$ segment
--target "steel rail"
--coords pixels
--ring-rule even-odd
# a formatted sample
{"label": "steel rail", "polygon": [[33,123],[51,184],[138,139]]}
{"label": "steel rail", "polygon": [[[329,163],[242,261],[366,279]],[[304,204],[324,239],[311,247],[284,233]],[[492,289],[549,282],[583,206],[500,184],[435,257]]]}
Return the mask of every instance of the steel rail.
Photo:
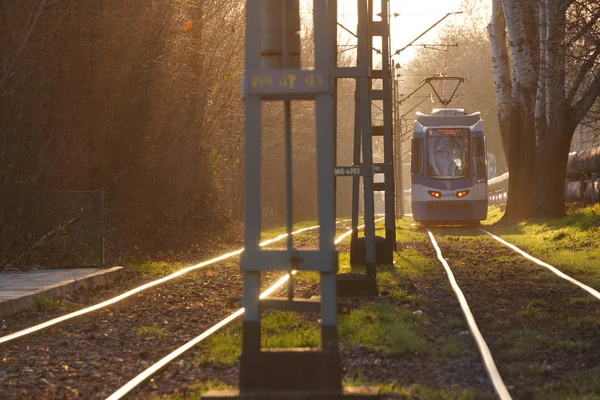
{"label": "steel rail", "polygon": [[586,291],[593,296],[599,300],[600,300],[600,292],[586,285],[564,273],[551,265],[540,260],[530,255],[516,246],[489,232],[479,227],[479,230],[489,235],[493,238],[511,249],[527,259],[549,270],[558,276],[576,285]]}
{"label": "steel rail", "polygon": [[444,258],[435,238],[431,231],[427,229],[428,234],[435,250],[438,258],[445,270],[452,288],[458,300],[471,332],[479,349],[483,361],[487,372],[496,392],[501,400],[512,400],[507,388],[497,368],[489,348],[482,335],[477,325],[464,294],[458,285],[451,269],[447,262]]}
{"label": "steel rail", "polygon": [[[145,284],[130,290],[120,295],[97,304],[53,319],[20,331],[1,337],[0,338],[0,344],[2,344],[66,321],[92,312],[114,304],[143,291],[159,285],[184,275],[188,273],[241,254],[244,248],[242,248],[200,263],[183,269],[159,279]],[[284,239],[289,235],[282,234],[274,238],[262,242],[259,246],[265,246]],[[291,235],[294,235],[319,228],[317,225],[293,231]],[[351,221],[349,220],[339,220],[336,224]]]}
{"label": "steel rail", "polygon": [[[170,363],[191,349],[196,345],[211,335],[215,333],[235,320],[244,314],[244,308],[241,308],[236,311],[207,330],[200,335],[175,350],[142,372],[107,398],[106,400],[120,400],[132,390]],[[291,274],[287,274],[282,277],[260,295],[259,298],[262,299],[267,297],[283,286],[297,271],[292,271]],[[335,241],[335,244],[338,244],[353,233],[352,229],[339,236]],[[377,222],[385,218],[380,218],[374,221]],[[358,229],[365,228],[362,224]]]}

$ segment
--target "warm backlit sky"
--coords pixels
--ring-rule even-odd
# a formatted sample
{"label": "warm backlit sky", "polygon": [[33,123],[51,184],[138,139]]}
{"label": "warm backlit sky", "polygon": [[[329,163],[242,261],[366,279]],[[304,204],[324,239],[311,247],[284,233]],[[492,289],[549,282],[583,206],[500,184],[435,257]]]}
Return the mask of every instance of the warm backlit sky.
{"label": "warm backlit sky", "polygon": [[[391,14],[397,13],[401,16],[392,19],[392,52],[405,46],[447,13],[462,10],[463,0],[391,0]],[[357,19],[356,0],[338,0],[339,20],[352,31],[356,30]],[[450,16],[417,42],[425,44],[437,43],[437,36],[442,28],[449,23],[463,24],[465,19],[464,14]],[[404,63],[414,56],[415,47],[410,47],[401,53],[399,62]],[[482,5],[480,12],[485,16],[489,11],[486,2],[479,0]],[[339,30],[344,40],[350,40],[350,36],[344,37],[345,32]],[[379,10],[379,1],[375,1],[375,12]],[[300,0],[306,4],[313,0]],[[375,47],[381,47],[376,42]]]}

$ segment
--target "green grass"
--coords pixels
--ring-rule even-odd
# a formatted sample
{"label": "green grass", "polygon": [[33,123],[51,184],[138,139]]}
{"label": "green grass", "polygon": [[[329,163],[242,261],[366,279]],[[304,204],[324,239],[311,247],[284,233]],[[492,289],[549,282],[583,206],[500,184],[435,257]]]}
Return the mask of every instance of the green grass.
{"label": "green grass", "polygon": [[[595,400],[599,398],[600,388],[600,369],[595,366],[591,367],[583,372],[571,373],[566,375],[565,381],[556,383],[547,383],[540,387],[535,389],[535,395],[528,398],[550,400],[561,400],[565,399],[574,400]],[[533,365],[530,374],[540,373],[542,376],[546,371],[541,372]],[[524,373],[525,376],[534,377],[534,376]]]}
{"label": "green grass", "polygon": [[262,348],[316,348],[321,346],[320,330],[319,326],[304,319],[302,319],[300,315],[288,312],[278,312],[263,319],[262,326]]}
{"label": "green grass", "polygon": [[[308,347],[315,348],[321,346],[320,329],[316,322],[310,322],[304,319],[298,314],[283,312],[279,312],[264,317],[261,322],[261,347],[266,348],[304,348]],[[229,328],[226,332],[210,337],[200,346],[202,350],[198,361],[200,365],[212,364],[222,366],[232,366],[237,364],[241,353],[242,338],[241,333],[241,328],[239,324]]]}
{"label": "green grass", "polygon": [[397,279],[402,281],[407,280],[418,279],[416,278],[425,279],[430,278],[439,273],[439,271],[433,259],[426,257],[416,249],[409,248],[394,254],[394,272]]}
{"label": "green grass", "polygon": [[501,211],[500,207],[493,205],[495,206],[489,206],[488,209],[488,215],[486,220],[482,221],[482,225],[492,225],[496,223],[501,219],[505,212]]}
{"label": "green grass", "polygon": [[[287,228],[284,226],[268,229],[261,232],[261,241],[271,239],[283,234],[287,233]],[[298,222],[293,224],[292,230],[294,231],[318,225],[318,221],[314,220],[309,221],[304,221]],[[316,228],[315,231],[319,231]]]}
{"label": "green grass", "polygon": [[408,386],[402,386],[395,384],[390,384],[375,382],[366,382],[361,378],[360,373],[352,379],[343,383],[348,386],[370,386],[379,387],[380,394],[390,398],[397,398],[405,400],[491,400],[496,398],[494,396],[482,393],[474,389],[458,389],[438,388],[415,384]]}
{"label": "green grass", "polygon": [[444,321],[444,325],[448,327],[450,329],[467,329],[468,326],[463,316],[462,315],[460,316],[446,315],[443,320]]}
{"label": "green grass", "polygon": [[542,319],[548,316],[547,310],[552,306],[546,301],[542,300],[534,300],[523,306],[522,310],[517,313],[518,316],[526,318]]}
{"label": "green grass", "polygon": [[406,387],[394,387],[382,388],[381,392],[389,394],[393,393],[401,399],[414,400],[490,400],[495,398],[493,396],[485,394],[473,389],[457,389],[433,388],[420,385],[413,385]]}
{"label": "green grass", "polygon": [[[430,284],[429,279],[439,280],[441,275],[436,260],[421,253],[425,247],[430,248],[428,236],[421,228],[413,224],[411,219],[405,218],[397,222],[397,238],[400,245],[399,252],[394,254],[394,264],[378,267],[378,283],[380,290],[387,291],[386,295],[373,300],[364,300],[347,314],[339,314],[338,327],[341,347],[357,349],[395,357],[426,357],[435,365],[469,354],[470,337],[458,336],[436,340],[429,332],[431,327],[426,314],[417,315],[413,314],[426,299],[415,293],[415,285]],[[270,348],[320,347],[320,328],[315,318],[289,313],[279,312],[262,315],[262,347]],[[238,324],[202,343],[197,361],[199,365],[215,365],[229,368],[238,364],[241,351],[241,326]],[[404,386],[395,386],[387,382],[380,393],[394,393],[401,398],[420,400],[427,399],[460,400],[489,399],[494,398],[470,389],[457,389],[430,387],[418,385]],[[348,248],[350,236],[341,244],[346,251],[339,255],[340,272],[364,272],[364,266],[350,267]],[[319,274],[300,272],[294,279],[313,284],[319,282]],[[381,386],[374,382],[363,382],[358,368],[353,380],[346,383],[361,385],[365,384]],[[466,327],[462,318],[457,317],[448,322],[463,331]],[[377,226],[377,233],[383,236],[383,220]]]}
{"label": "green grass", "polygon": [[175,394],[164,397],[154,397],[155,400],[161,399],[165,400],[201,400],[203,394],[204,394],[210,390],[223,390],[232,389],[232,387],[221,381],[216,379],[200,382],[191,385],[187,387],[187,391],[189,391],[189,395],[185,396],[179,394]]}
{"label": "green grass", "polygon": [[538,363],[516,363],[514,366],[515,371],[524,376],[530,378],[539,378],[543,376],[545,372],[544,368]]}
{"label": "green grass", "polygon": [[150,277],[156,277],[170,274],[175,272],[183,268],[183,264],[179,263],[171,263],[163,261],[148,261],[130,260],[127,264],[126,268],[132,271],[140,273],[145,276]]}
{"label": "green grass", "polygon": [[72,310],[73,306],[69,304],[63,299],[59,297],[54,297],[44,294],[35,297],[34,303],[35,308],[40,311],[59,311],[63,312]]}
{"label": "green grass", "polygon": [[139,326],[136,331],[136,335],[141,336],[151,337],[155,337],[161,340],[167,337],[168,335],[167,331],[162,327],[156,324],[148,326]]}
{"label": "green grass", "polygon": [[423,335],[423,329],[424,317],[414,315],[409,309],[396,307],[386,304],[370,303],[360,308],[353,310],[347,315],[342,315],[339,322],[339,331],[342,342],[354,349],[360,345],[368,349],[387,354],[401,354],[409,351],[424,352],[427,348],[427,343]]}
{"label": "green grass", "polygon": [[[491,227],[492,232],[534,256],[551,265],[595,288],[600,288],[600,205],[594,205],[578,209],[565,217],[541,221],[526,221],[513,226],[503,226]],[[489,220],[494,222],[495,217]],[[496,209],[491,206],[490,210]]]}
{"label": "green grass", "polygon": [[498,353],[500,357],[513,361],[516,360],[525,360],[535,355],[541,348],[552,349],[573,353],[581,353],[589,350],[589,344],[585,342],[568,340],[563,340],[558,338],[554,338],[549,334],[528,330],[506,332],[499,341],[500,350]]}
{"label": "green grass", "polygon": [[[441,341],[439,349],[439,355],[446,358],[457,358],[462,356],[468,353],[467,345],[464,337],[460,336],[455,336]],[[472,340],[469,336],[467,340]]]}
{"label": "green grass", "polygon": [[[146,260],[142,261],[136,258],[132,258],[126,262],[126,268],[132,271],[137,272],[149,278],[153,278],[170,274],[188,266],[178,262],[156,261]],[[261,233],[261,241],[272,239],[287,232],[285,227],[278,227],[276,228],[266,230]],[[293,229],[295,231],[304,228],[311,227],[317,225],[317,221],[303,221],[294,224]],[[223,261],[229,265],[235,264],[235,261]],[[319,232],[315,228],[314,232]]]}
{"label": "green grass", "polygon": [[[339,273],[344,273],[351,272],[350,261],[350,254],[349,252],[339,253],[338,259]],[[362,268],[364,269],[364,265]]]}
{"label": "green grass", "polygon": [[411,294],[404,290],[400,289],[394,289],[390,291],[390,296],[394,299],[406,301],[411,303],[417,305],[422,302],[423,302],[424,298],[422,296]]}
{"label": "green grass", "polygon": [[204,343],[200,345],[201,353],[198,362],[201,365],[213,364],[220,366],[231,366],[236,365],[241,354],[241,345],[242,341],[241,334],[241,327],[237,325],[225,332],[208,338]]}
{"label": "green grass", "polygon": [[294,277],[294,281],[301,282],[316,284],[320,283],[320,274],[319,272],[311,271],[298,271],[298,272]]}

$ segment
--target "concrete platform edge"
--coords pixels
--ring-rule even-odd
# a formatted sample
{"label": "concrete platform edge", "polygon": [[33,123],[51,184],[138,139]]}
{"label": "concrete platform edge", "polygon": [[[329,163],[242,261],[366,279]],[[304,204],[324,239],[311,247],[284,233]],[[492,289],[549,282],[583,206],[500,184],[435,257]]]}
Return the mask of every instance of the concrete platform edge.
{"label": "concrete platform edge", "polygon": [[0,302],[0,318],[13,314],[31,307],[35,304],[35,298],[44,295],[54,297],[74,291],[82,287],[88,289],[95,287],[100,287],[105,286],[119,277],[124,273],[124,267],[112,267],[104,270],[100,270],[83,278],[77,279],[71,279],[63,281],[58,284],[34,294],[21,297],[17,299],[8,300]]}

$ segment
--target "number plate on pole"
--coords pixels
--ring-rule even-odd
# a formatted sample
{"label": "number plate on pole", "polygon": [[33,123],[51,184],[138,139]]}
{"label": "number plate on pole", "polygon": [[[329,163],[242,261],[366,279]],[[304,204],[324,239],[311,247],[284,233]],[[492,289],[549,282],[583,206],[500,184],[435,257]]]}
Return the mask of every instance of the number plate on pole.
{"label": "number plate on pole", "polygon": [[319,71],[306,69],[283,69],[281,70],[256,70],[248,71],[245,80],[245,86],[247,94],[256,95],[298,94],[306,94],[323,93],[329,91],[328,74]]}
{"label": "number plate on pole", "polygon": [[334,172],[335,176],[367,176],[369,171],[368,167],[360,165],[362,166],[338,166],[334,168]]}

